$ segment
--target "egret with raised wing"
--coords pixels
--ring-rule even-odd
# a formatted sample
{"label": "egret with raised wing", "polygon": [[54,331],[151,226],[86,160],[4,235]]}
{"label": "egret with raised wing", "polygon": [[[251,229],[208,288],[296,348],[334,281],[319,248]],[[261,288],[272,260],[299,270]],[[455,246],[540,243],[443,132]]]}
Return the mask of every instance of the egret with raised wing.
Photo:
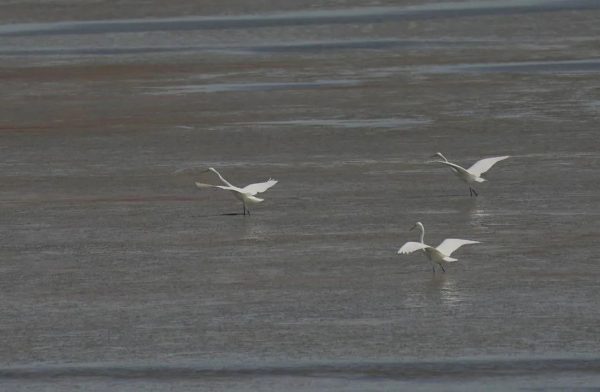
{"label": "egret with raised wing", "polygon": [[462,180],[469,185],[470,192],[470,196],[478,196],[477,191],[472,186],[473,183],[480,183],[487,180],[481,177],[481,175],[489,170],[496,163],[510,157],[511,156],[503,156],[487,158],[480,160],[475,163],[468,169],[466,169],[454,163],[448,161],[444,155],[438,152],[431,157],[438,157],[443,159],[435,162],[449,166],[453,173]]}
{"label": "egret with raised wing", "polygon": [[445,273],[444,264],[451,263],[457,261],[458,259],[450,257],[457,249],[464,245],[480,243],[479,241],[475,241],[449,238],[444,240],[440,245],[435,248],[424,243],[424,236],[425,232],[423,224],[421,222],[417,222],[410,230],[414,230],[415,228],[419,228],[421,232],[420,237],[420,242],[407,242],[398,250],[397,254],[408,254],[420,250],[424,252],[428,259],[432,264],[433,272],[435,275],[435,265],[437,264],[441,267],[443,272]]}
{"label": "egret with raised wing", "polygon": [[243,188],[236,187],[223,178],[219,172],[211,167],[204,172],[210,171],[216,174],[224,185],[214,185],[197,182],[195,183],[198,188],[218,188],[230,191],[235,197],[243,203],[243,215],[250,214],[250,210],[248,209],[248,205],[257,204],[265,200],[257,197],[256,194],[264,192],[276,184],[278,181],[271,179],[265,182],[250,184]]}

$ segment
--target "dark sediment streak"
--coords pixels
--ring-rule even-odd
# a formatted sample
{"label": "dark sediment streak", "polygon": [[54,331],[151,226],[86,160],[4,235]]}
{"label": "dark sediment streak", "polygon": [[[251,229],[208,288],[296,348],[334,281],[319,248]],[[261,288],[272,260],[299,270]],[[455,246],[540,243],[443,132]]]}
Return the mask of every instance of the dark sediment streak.
{"label": "dark sediment streak", "polygon": [[551,1],[527,2],[517,1],[473,4],[433,5],[409,8],[401,7],[379,7],[344,10],[330,10],[307,12],[293,12],[256,16],[216,17],[195,17],[152,19],[137,19],[110,21],[63,22],[53,23],[8,25],[0,28],[0,36],[21,36],[79,34],[127,33],[136,32],[235,29],[336,24],[363,23],[376,23],[396,21],[480,16],[491,15],[508,15],[528,13],[600,9],[600,3],[592,0],[570,0],[568,1]]}
{"label": "dark sediment streak", "polygon": [[439,379],[455,380],[471,380],[488,377],[514,377],[534,374],[539,375],[561,372],[566,373],[600,373],[600,358],[590,359],[533,359],[511,360],[472,360],[417,362],[401,362],[397,363],[381,362],[294,365],[286,366],[238,367],[165,366],[64,366],[0,368],[0,379],[26,379],[30,380],[88,378],[102,378],[132,380],[138,379],[173,380],[191,380],[220,378],[235,379],[254,377],[307,377],[415,380],[429,381]]}
{"label": "dark sediment streak", "polygon": [[264,45],[230,46],[183,46],[129,47],[43,48],[28,49],[12,48],[0,48],[0,56],[107,56],[164,53],[201,52],[241,53],[262,54],[313,53],[360,49],[369,50],[410,49],[418,49],[422,50],[429,49],[433,50],[442,48],[489,45],[489,41],[482,41],[466,40],[462,41],[438,40],[408,40],[377,39],[371,40],[325,41],[297,43],[287,43]]}

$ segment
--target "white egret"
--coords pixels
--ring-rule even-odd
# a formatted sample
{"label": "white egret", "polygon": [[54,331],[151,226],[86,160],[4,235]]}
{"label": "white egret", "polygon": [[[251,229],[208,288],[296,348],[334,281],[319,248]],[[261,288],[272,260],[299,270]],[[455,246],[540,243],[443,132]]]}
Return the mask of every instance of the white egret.
{"label": "white egret", "polygon": [[417,222],[410,230],[411,231],[416,228],[419,228],[421,232],[420,237],[420,242],[407,242],[398,250],[397,254],[408,254],[422,249],[429,261],[432,263],[433,273],[435,273],[435,264],[438,264],[445,273],[444,264],[445,264],[457,261],[458,259],[450,257],[457,249],[464,245],[480,243],[479,241],[475,241],[449,238],[444,240],[440,245],[434,248],[424,243],[425,228],[421,222]]}
{"label": "white egret", "polygon": [[267,182],[250,184],[243,188],[236,187],[223,178],[219,172],[211,167],[204,172],[210,171],[216,174],[224,185],[225,186],[208,184],[197,182],[195,183],[198,188],[218,188],[230,191],[235,197],[243,203],[243,214],[246,215],[246,211],[250,216],[250,211],[247,205],[260,203],[264,200],[255,196],[256,194],[264,192],[279,182],[270,178]]}
{"label": "white egret", "polygon": [[438,157],[444,160],[435,162],[449,166],[453,173],[466,183],[469,185],[470,193],[470,197],[474,194],[477,198],[478,194],[477,191],[470,185],[474,183],[480,183],[486,181],[481,175],[489,170],[493,165],[502,160],[509,158],[511,156],[504,156],[487,158],[480,160],[475,163],[468,169],[466,169],[454,163],[448,161],[442,153],[438,152],[431,157]]}

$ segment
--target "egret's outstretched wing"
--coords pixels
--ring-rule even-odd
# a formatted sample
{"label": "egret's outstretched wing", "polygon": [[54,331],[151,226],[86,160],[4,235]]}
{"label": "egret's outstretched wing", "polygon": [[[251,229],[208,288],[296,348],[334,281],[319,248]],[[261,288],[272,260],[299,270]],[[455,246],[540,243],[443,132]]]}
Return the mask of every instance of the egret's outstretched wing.
{"label": "egret's outstretched wing", "polygon": [[502,156],[496,157],[486,158],[478,161],[467,170],[472,174],[479,176],[484,173],[488,171],[493,165],[502,160],[509,158],[509,156]]}
{"label": "egret's outstretched wing", "polygon": [[455,251],[462,246],[468,244],[472,244],[481,243],[478,241],[473,241],[469,240],[457,239],[448,238],[443,241],[440,245],[436,247],[436,250],[446,256],[449,256]]}
{"label": "egret's outstretched wing", "polygon": [[238,190],[236,188],[232,187],[216,185],[208,184],[197,182],[195,182],[195,185],[199,188],[218,188],[226,190],[234,191]]}
{"label": "egret's outstretched wing", "polygon": [[257,195],[255,194],[264,192],[276,184],[277,184],[278,181],[271,179],[267,181],[262,183],[258,183],[247,185],[246,187],[242,188],[242,192],[252,195]]}
{"label": "egret's outstretched wing", "polygon": [[456,164],[450,162],[442,161],[435,161],[435,162],[443,164],[450,167],[450,168],[462,173],[467,174],[467,170],[460,166]]}
{"label": "egret's outstretched wing", "polygon": [[397,253],[400,254],[407,254],[423,249],[430,248],[430,246],[423,243],[417,242],[407,242],[399,249]]}

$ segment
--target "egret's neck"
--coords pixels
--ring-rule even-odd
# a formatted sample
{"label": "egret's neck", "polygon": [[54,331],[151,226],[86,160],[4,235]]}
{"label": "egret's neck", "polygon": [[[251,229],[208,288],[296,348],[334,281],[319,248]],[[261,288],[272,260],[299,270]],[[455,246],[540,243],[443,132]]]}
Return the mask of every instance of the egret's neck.
{"label": "egret's neck", "polygon": [[423,243],[424,243],[424,237],[425,231],[423,226],[419,226],[420,232],[420,242]]}
{"label": "egret's neck", "polygon": [[217,170],[213,169],[212,170],[219,178],[225,185],[233,187],[233,185],[223,178],[219,172]]}

